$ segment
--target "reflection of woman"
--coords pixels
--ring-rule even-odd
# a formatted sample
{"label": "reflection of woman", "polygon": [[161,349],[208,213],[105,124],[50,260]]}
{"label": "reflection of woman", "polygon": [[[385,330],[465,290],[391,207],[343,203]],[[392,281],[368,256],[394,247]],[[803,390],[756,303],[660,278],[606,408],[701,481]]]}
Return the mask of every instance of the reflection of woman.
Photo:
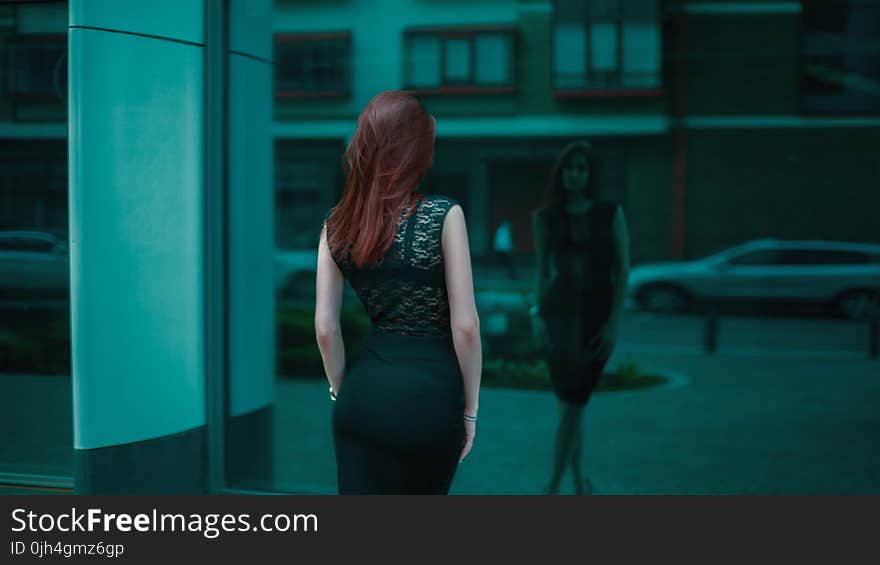
{"label": "reflection of woman", "polygon": [[556,438],[554,468],[544,493],[555,494],[566,468],[570,464],[577,493],[591,492],[591,484],[581,473],[582,413],[612,351],[625,292],[628,267],[628,244],[626,223],[621,207],[614,203],[597,201],[596,196],[596,168],[591,147],[587,142],[579,141],[566,146],[555,163],[543,203],[532,215],[537,265],[538,326],[545,345],[553,390],[561,402],[561,417]]}
{"label": "reflection of woman", "polygon": [[[482,358],[466,227],[461,206],[449,196],[421,194],[417,189],[433,160],[435,121],[416,98],[406,92],[390,91],[375,96],[359,117],[358,127],[345,153],[348,176],[343,195],[326,219],[319,242],[315,323],[316,335],[334,402],[332,422],[339,494],[447,494],[459,462],[469,453],[474,439]],[[372,321],[372,331],[346,372],[339,317],[343,285],[347,278]]]}

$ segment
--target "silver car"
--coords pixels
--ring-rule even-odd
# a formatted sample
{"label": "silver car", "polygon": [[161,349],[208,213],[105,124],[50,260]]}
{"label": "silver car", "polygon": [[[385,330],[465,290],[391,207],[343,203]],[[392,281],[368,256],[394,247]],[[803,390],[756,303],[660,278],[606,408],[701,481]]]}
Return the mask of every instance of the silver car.
{"label": "silver car", "polygon": [[629,301],[644,310],[669,313],[685,312],[697,304],[712,301],[744,300],[757,302],[804,303],[831,305],[850,318],[861,319],[880,314],[880,245],[829,241],[802,241],[763,239],[748,242],[698,260],[672,263],[648,264],[631,269],[628,286]]}
{"label": "silver car", "polygon": [[69,281],[69,255],[67,242],[45,231],[19,231],[0,231],[0,292],[4,298],[64,298],[68,295]]}

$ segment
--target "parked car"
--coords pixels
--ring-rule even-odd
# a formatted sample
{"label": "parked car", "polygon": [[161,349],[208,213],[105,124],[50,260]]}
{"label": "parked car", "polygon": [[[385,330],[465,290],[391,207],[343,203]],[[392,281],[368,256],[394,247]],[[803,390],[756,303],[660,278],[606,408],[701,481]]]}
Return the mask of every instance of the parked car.
{"label": "parked car", "polygon": [[66,299],[69,294],[69,255],[67,242],[52,234],[39,231],[14,230],[16,231],[0,231],[0,292],[4,299]]}
{"label": "parked car", "polygon": [[641,309],[655,312],[678,313],[687,311],[698,304],[710,301],[744,301],[831,305],[849,318],[860,319],[880,314],[880,245],[830,241],[803,241],[762,239],[748,242],[698,260],[670,263],[647,264],[633,268],[630,273],[628,287],[629,298]]}
{"label": "parked car", "polygon": [[[274,274],[276,294],[280,300],[288,302],[303,303],[314,303],[316,290],[317,249],[307,249],[301,250],[276,248],[274,254]],[[356,294],[346,280],[343,293],[344,304],[354,304],[357,300]]]}

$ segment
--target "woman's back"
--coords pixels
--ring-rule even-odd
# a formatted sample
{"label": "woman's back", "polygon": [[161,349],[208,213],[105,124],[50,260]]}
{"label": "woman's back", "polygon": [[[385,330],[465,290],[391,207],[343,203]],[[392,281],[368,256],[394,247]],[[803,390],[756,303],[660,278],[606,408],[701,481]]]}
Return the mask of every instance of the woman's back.
{"label": "woman's back", "polygon": [[358,296],[376,329],[383,332],[406,335],[429,336],[448,336],[451,332],[449,299],[447,292],[442,244],[442,233],[444,221],[449,210],[459,202],[445,195],[424,195],[414,204],[415,210],[411,215],[406,207],[397,221],[398,226],[393,243],[378,265],[358,268],[346,254],[334,253],[334,259]]}

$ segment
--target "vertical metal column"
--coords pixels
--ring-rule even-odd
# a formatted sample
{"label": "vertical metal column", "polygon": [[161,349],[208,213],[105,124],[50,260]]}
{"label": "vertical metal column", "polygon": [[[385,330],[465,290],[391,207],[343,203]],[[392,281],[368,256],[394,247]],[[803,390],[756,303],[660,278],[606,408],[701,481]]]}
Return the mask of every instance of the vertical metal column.
{"label": "vertical metal column", "polygon": [[228,130],[227,126],[228,108],[227,52],[228,48],[228,0],[203,0],[205,41],[204,51],[204,188],[203,197],[204,223],[204,246],[205,354],[205,377],[208,463],[207,470],[208,491],[217,492],[225,487],[225,415],[228,411],[227,395],[228,381],[228,259],[227,203],[228,199],[227,166]]}

